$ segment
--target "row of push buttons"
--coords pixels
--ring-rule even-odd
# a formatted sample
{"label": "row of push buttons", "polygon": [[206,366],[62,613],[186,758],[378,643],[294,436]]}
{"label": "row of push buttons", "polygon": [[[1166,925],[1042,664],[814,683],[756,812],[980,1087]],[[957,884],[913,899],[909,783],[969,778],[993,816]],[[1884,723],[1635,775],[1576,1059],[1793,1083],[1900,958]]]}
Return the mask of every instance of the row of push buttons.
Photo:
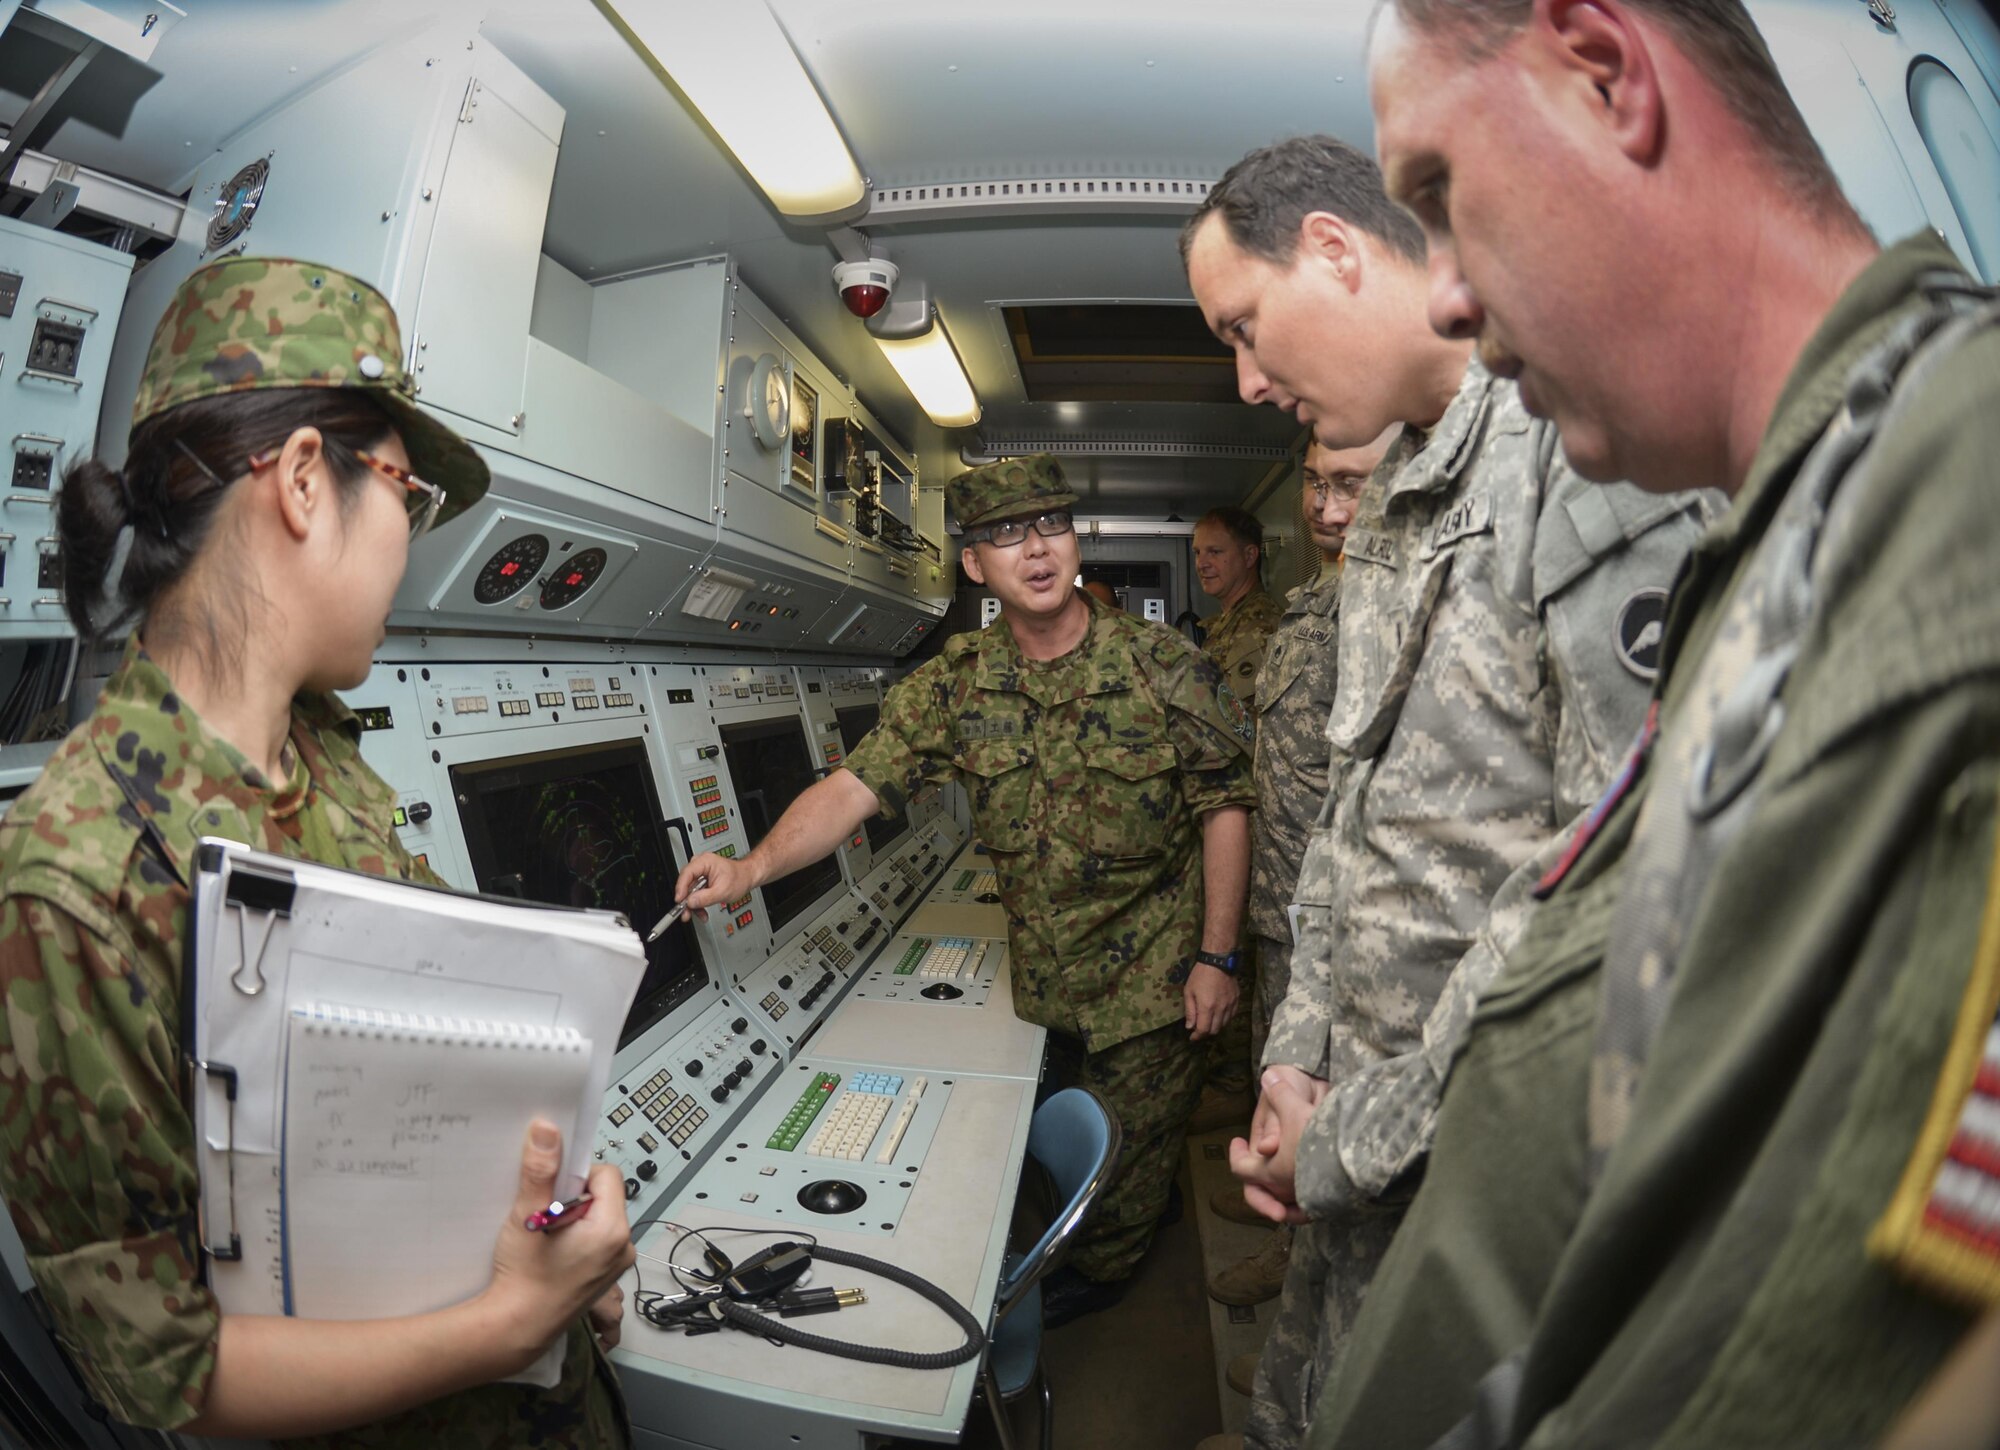
{"label": "row of push buttons", "polygon": [[504,698],[499,701],[499,712],[503,717],[524,716],[532,713],[532,705],[527,698]]}
{"label": "row of push buttons", "polygon": [[809,1128],[830,1099],[841,1080],[839,1073],[819,1072],[814,1077],[768,1139],[766,1147],[773,1150],[789,1152],[795,1150]]}

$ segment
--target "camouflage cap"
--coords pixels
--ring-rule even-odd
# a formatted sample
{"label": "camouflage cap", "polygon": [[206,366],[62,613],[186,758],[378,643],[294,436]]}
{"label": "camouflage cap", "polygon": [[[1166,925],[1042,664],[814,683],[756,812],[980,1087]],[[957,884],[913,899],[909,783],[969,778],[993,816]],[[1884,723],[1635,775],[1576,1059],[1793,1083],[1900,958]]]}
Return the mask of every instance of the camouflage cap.
{"label": "camouflage cap", "polygon": [[1079,500],[1067,483],[1060,466],[1053,456],[1044,453],[990,463],[958,475],[947,486],[952,511],[961,529],[968,529],[1006,518],[1072,506]]}
{"label": "camouflage cap", "polygon": [[352,387],[369,391],[390,415],[418,477],[441,486],[446,496],[435,522],[446,522],[483,496],[491,480],[487,465],[464,439],[416,406],[412,383],[405,373],[398,320],[388,300],[369,283],[333,268],[292,259],[242,256],[217,261],[195,271],[182,283],[154,333],[134,406],[133,428],[181,404],[221,394],[262,389]]}

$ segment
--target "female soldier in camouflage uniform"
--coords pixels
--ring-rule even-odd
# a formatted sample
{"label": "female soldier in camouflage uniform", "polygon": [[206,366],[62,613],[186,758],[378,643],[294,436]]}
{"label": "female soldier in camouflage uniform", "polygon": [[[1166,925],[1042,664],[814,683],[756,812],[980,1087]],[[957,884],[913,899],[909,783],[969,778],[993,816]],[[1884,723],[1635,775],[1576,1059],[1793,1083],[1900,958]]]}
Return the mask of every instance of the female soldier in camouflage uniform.
{"label": "female soldier in camouflage uniform", "polygon": [[[196,1238],[197,1175],[178,1035],[190,858],[199,835],[230,837],[270,851],[437,884],[401,847],[390,824],[394,794],[359,758],[357,720],[328,692],[364,679],[414,536],[482,495],[488,470],[464,442],[409,404],[395,315],[375,289],[327,267],[239,257],[199,270],[182,286],[152,341],[123,472],[89,461],[67,471],[59,511],[68,610],[84,638],[101,638],[133,615],[138,625],[95,708],[0,825],[0,1183],[62,1343],[96,1397],[121,1421],[190,1433],[381,1446],[621,1446],[630,1439],[616,1383],[584,1320],[585,1309],[615,1338],[617,1277],[633,1257],[616,1182],[596,1183],[599,1210],[563,1235],[530,1235],[519,1226],[531,1199],[549,1200],[560,1147],[554,1127],[538,1122],[523,1156],[521,1203],[495,1206],[495,1280],[475,1299],[433,1314],[360,1323],[221,1314],[203,1279]],[[563,1377],[552,1391],[497,1383],[567,1331]]]}

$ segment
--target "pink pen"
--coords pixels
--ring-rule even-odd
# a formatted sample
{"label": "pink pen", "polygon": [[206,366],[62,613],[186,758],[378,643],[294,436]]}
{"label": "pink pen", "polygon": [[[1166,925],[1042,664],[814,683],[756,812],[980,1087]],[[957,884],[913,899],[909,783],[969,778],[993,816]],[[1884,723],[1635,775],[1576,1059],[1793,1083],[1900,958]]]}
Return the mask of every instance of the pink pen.
{"label": "pink pen", "polygon": [[524,1219],[524,1229],[533,1232],[551,1232],[578,1220],[585,1216],[593,1197],[587,1192],[575,1198],[551,1202],[547,1209],[535,1212]]}

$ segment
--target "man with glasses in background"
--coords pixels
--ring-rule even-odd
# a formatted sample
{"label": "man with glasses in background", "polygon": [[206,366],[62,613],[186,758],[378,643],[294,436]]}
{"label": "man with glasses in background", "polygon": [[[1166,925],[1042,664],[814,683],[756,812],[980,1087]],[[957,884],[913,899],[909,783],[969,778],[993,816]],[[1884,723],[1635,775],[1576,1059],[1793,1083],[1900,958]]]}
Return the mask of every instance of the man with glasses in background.
{"label": "man with glasses in background", "polygon": [[729,901],[829,853],[874,813],[898,814],[923,787],[957,779],[968,790],[975,834],[991,854],[1007,916],[1016,1014],[1052,1032],[1048,1090],[1079,1081],[1103,1094],[1120,1120],[1124,1145],[1116,1174],[1066,1265],[1043,1282],[1043,1319],[1050,1327],[1117,1302],[1168,1208],[1186,1122],[1201,1091],[1204,1041],[1222,1031],[1237,1007],[1238,942],[1249,879],[1250,720],[1209,661],[1171,629],[1101,605],[1075,587],[1081,557],[1070,511],[1077,500],[1054,459],[1040,454],[962,473],[947,490],[962,533],[965,576],[999,596],[1003,611],[991,628],[958,634],[886,695],[879,724],[834,772],[802,794],[745,859],[700,854],[683,870],[676,896],[698,910]]}
{"label": "man with glasses in background", "polygon": [[[1337,675],[1337,609],[1345,539],[1365,486],[1400,430],[1392,428],[1362,446],[1337,450],[1314,440],[1304,457],[1301,503],[1305,526],[1321,557],[1321,570],[1311,581],[1290,591],[1262,659],[1252,704],[1257,724],[1254,771],[1259,803],[1254,825],[1248,922],[1254,978],[1247,1010],[1251,1064],[1261,1064],[1273,1016],[1289,987],[1292,944],[1289,911],[1309,840],[1329,788],[1330,747],[1326,732]],[[1290,1258],[1292,1224],[1276,1224],[1247,1204],[1239,1181],[1212,1195],[1211,1209],[1227,1220],[1272,1230],[1260,1250],[1209,1278],[1210,1295],[1226,1305],[1251,1306],[1278,1297]],[[1227,1382],[1240,1393],[1250,1395],[1258,1354],[1237,1355],[1228,1366]]]}

